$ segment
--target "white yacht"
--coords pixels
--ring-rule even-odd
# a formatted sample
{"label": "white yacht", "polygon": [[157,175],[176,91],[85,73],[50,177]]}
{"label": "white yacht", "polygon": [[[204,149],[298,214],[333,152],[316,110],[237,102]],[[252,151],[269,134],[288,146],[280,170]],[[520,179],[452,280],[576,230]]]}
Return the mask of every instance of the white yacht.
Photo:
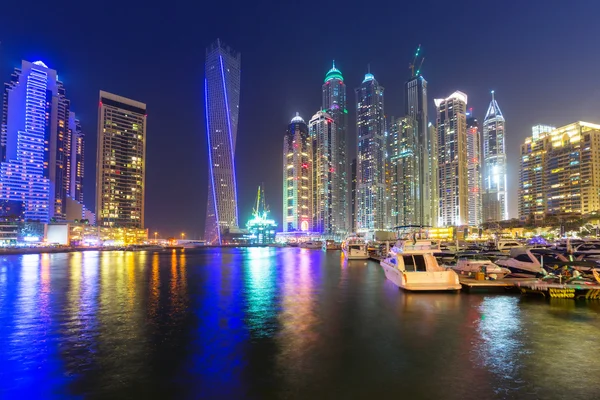
{"label": "white yacht", "polygon": [[345,239],[342,244],[342,250],[344,254],[346,259],[351,260],[360,259],[365,260],[369,258],[368,252],[367,245],[366,241],[362,238],[357,236],[350,236]]}
{"label": "white yacht", "polygon": [[309,249],[321,249],[322,247],[322,243],[321,241],[309,240],[310,241],[301,242],[299,246],[299,247]]}
{"label": "white yacht", "polygon": [[533,255],[531,251],[523,247],[519,248],[512,248],[510,251],[510,257],[505,259],[500,259],[496,260],[496,264],[502,267],[507,268],[511,271],[511,276],[516,277],[526,277],[524,278],[542,276],[546,274],[539,260]]}
{"label": "white yacht", "polygon": [[380,262],[387,278],[399,287],[409,291],[443,291],[450,290],[454,291],[462,289],[458,275],[455,271],[441,267],[433,254],[441,251],[439,242],[433,242],[429,240],[415,239],[411,240],[399,240],[389,252],[388,256]]}
{"label": "white yacht", "polygon": [[464,273],[483,272],[487,275],[496,275],[496,279],[501,279],[512,272],[507,268],[501,267],[495,264],[489,259],[486,257],[474,254],[475,255],[464,255],[459,257],[456,265],[450,267],[459,273]]}

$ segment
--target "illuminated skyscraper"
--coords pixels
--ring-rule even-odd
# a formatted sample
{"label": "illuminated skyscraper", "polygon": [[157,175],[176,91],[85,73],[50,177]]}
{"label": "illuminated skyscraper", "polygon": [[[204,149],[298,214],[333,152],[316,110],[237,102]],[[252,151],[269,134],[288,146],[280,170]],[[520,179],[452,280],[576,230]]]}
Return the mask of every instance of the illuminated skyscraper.
{"label": "illuminated skyscraper", "polygon": [[147,122],[146,104],[100,90],[99,98],[98,125],[96,195],[96,211],[97,225],[103,227],[144,228],[145,191],[146,137]]}
{"label": "illuminated skyscraper", "polygon": [[384,100],[384,89],[375,79],[371,73],[367,73],[360,87],[356,89],[357,107],[357,175],[356,198],[356,224],[357,230],[383,229],[385,220],[385,129]]}
{"label": "illuminated skyscraper", "polygon": [[525,142],[521,147],[520,183],[519,190],[519,218],[534,221],[543,219],[546,211],[546,206],[543,174],[547,151],[544,146],[546,141],[542,140],[557,128],[546,125],[537,125],[532,127],[532,136],[527,138]]}
{"label": "illuminated skyscraper", "polygon": [[437,110],[438,167],[439,181],[439,226],[460,226],[468,223],[468,186],[467,163],[467,132],[466,113],[467,95],[460,91],[456,91],[446,99],[434,99]]}
{"label": "illuminated skyscraper", "polygon": [[494,91],[492,91],[492,99],[488,108],[483,124],[483,150],[484,172],[483,199],[483,221],[499,221],[508,219],[507,194],[506,160],[505,141],[504,137],[505,133],[505,120],[494,97]]}
{"label": "illuminated skyscraper", "polygon": [[21,68],[16,69],[9,82],[5,86],[0,144],[2,149],[0,153],[2,160],[0,167],[0,200],[12,203],[16,216],[21,219],[47,222],[51,219],[64,220],[66,213],[66,197],[70,188],[71,138],[69,127],[70,104],[63,85],[58,79],[57,72],[49,68],[41,61],[34,62],[22,61]]}
{"label": "illuminated skyscraper", "polygon": [[332,67],[326,75],[324,83],[322,87],[322,111],[328,114],[333,120],[335,127],[335,146],[331,151],[336,154],[331,157],[336,161],[332,168],[333,188],[336,206],[332,211],[334,215],[336,233],[341,234],[345,233],[351,225],[349,221],[350,217],[349,202],[349,189],[346,141],[347,126],[346,88],[341,72],[336,68],[334,63]]}
{"label": "illuminated skyscraper", "polygon": [[[411,117],[416,123],[418,146],[418,151],[414,155],[420,159],[419,166],[420,170],[419,175],[420,182],[418,190],[420,191],[419,198],[419,219],[416,223],[428,226],[434,226],[437,222],[436,218],[438,205],[435,201],[434,194],[437,190],[437,176],[435,172],[437,168],[434,160],[436,153],[435,148],[436,144],[430,134],[428,116],[427,82],[420,73],[420,69],[415,71],[413,65],[411,78],[405,84],[405,115]],[[419,46],[413,63],[417,62],[420,50]]]}
{"label": "illuminated skyscraper", "polygon": [[284,232],[295,231],[311,231],[312,227],[313,183],[313,176],[312,141],[309,134],[308,127],[303,119],[297,114],[291,121],[284,138],[283,155],[283,210]]}
{"label": "illuminated skyscraper", "polygon": [[72,111],[69,116],[69,129],[71,141],[70,148],[71,157],[70,158],[69,187],[67,195],[80,203],[83,203],[83,189],[84,167],[84,135],[82,131],[80,122]]}
{"label": "illuminated skyscraper", "polygon": [[313,214],[312,231],[319,232],[329,236],[341,234],[340,224],[344,224],[343,215],[339,212],[340,204],[339,175],[336,168],[339,164],[337,157],[339,156],[337,140],[338,136],[335,122],[329,114],[319,111],[309,120],[309,131],[312,142],[313,176]]}
{"label": "illuminated skyscraper", "polygon": [[481,160],[480,133],[478,121],[469,112],[467,115],[467,165],[468,195],[468,225],[472,226],[476,226],[480,225],[482,220],[481,179],[481,174],[480,170]]}
{"label": "illuminated skyscraper", "polygon": [[205,112],[207,131],[209,163],[209,186],[205,238],[209,243],[220,244],[222,234],[238,229],[239,224],[238,218],[237,192],[235,166],[235,151],[238,121],[240,92],[241,55],[218,40],[207,48],[205,66]]}
{"label": "illuminated skyscraper", "polygon": [[553,215],[562,216],[566,214],[582,215],[600,211],[600,125],[580,121],[545,132],[549,127],[534,126],[532,137],[527,138],[521,149],[521,162],[519,200],[519,214],[521,219],[541,219],[545,215]]}
{"label": "illuminated skyscraper", "polygon": [[392,229],[398,226],[416,224],[421,224],[420,160],[419,153],[418,124],[411,116],[400,119],[391,118],[387,139],[388,180],[387,221],[385,228]]}

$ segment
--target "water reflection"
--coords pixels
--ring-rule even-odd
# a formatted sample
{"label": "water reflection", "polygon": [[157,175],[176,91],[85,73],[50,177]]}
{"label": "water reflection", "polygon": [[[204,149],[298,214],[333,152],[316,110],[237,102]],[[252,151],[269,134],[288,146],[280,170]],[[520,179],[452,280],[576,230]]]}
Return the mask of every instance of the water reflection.
{"label": "water reflection", "polygon": [[338,253],[304,249],[253,248],[249,249],[213,249],[152,253],[98,252],[0,257],[0,398],[48,398],[68,396],[102,398],[369,398],[397,393],[409,398],[596,398],[600,385],[595,378],[600,372],[600,351],[595,341],[600,328],[599,302],[546,301],[515,296],[404,293],[388,281],[377,264],[370,262],[345,262]]}

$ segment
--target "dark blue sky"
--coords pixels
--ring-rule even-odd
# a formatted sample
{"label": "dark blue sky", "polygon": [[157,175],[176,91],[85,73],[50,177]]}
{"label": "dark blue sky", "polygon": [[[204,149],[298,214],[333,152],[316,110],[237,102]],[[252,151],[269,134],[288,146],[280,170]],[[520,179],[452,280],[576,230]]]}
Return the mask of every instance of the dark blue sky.
{"label": "dark blue sky", "polygon": [[[578,120],[600,123],[600,50],[597,20],[600,3],[589,1],[416,1],[412,2],[382,1],[313,2],[309,1],[252,1],[174,2],[106,0],[100,2],[31,0],[26,5],[13,1],[0,5],[0,80],[4,82],[21,59],[42,60],[58,71],[87,136],[85,202],[93,208],[98,90],[105,90],[148,103],[148,121],[146,226],[167,235],[185,231],[190,237],[202,235],[206,209],[207,175],[206,139],[204,130],[202,88],[205,47],[218,36],[242,53],[242,88],[236,157],[241,223],[249,216],[258,183],[265,182],[267,200],[276,219],[281,222],[281,165],[282,139],[286,126],[297,110],[306,120],[320,108],[322,79],[334,58],[349,88],[350,136],[354,136],[354,90],[361,82],[368,62],[377,80],[386,87],[385,108],[387,116],[403,114],[403,82],[409,77],[408,64],[417,45],[421,42],[425,61],[422,71],[429,84],[429,98],[446,96],[458,89],[468,94],[475,116],[482,120],[490,98],[489,92],[492,88],[506,119],[510,209],[511,217],[516,217],[519,145],[530,132],[531,125],[538,123],[561,125]],[[436,114],[431,104],[430,119],[433,123]]]}

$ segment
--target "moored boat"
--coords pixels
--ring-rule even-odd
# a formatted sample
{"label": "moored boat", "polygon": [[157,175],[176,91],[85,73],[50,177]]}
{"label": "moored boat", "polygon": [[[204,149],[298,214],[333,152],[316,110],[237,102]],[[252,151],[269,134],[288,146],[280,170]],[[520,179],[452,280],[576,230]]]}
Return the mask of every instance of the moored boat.
{"label": "moored boat", "polygon": [[451,266],[453,270],[459,273],[471,273],[484,272],[486,276],[492,277],[495,279],[501,279],[510,274],[512,272],[508,269],[495,264],[489,259],[483,256],[477,255],[464,255],[459,258],[455,265]]}
{"label": "moored boat", "polygon": [[357,236],[348,236],[342,244],[342,249],[346,259],[351,260],[360,259],[365,260],[369,258],[368,252],[367,245],[366,241],[362,238]]}
{"label": "moored boat", "polygon": [[405,290],[412,291],[456,291],[461,289],[458,275],[455,271],[441,267],[438,263],[434,253],[439,252],[440,248],[439,242],[434,242],[429,240],[413,239],[415,240],[399,240],[392,248],[387,257],[380,262],[387,278],[399,287]]}
{"label": "moored boat", "polygon": [[324,241],[323,242],[323,247],[322,245],[323,250],[340,250],[341,248],[341,244],[338,243],[333,240],[329,239]]}
{"label": "moored boat", "polygon": [[306,241],[300,243],[299,247],[309,249],[321,249],[322,245],[322,242],[320,241]]}

